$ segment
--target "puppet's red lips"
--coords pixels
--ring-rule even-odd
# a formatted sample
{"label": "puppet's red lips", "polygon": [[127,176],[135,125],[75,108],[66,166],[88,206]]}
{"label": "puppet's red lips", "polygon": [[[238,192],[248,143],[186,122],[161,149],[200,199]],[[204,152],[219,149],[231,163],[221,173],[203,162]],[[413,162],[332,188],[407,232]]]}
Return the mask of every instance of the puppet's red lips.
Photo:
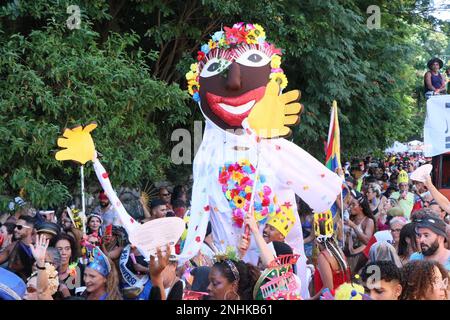
{"label": "puppet's red lips", "polygon": [[231,126],[241,126],[242,121],[249,115],[254,104],[262,98],[265,92],[265,86],[263,86],[249,91],[237,97],[226,97],[215,95],[209,92],[206,93],[206,98],[211,111],[226,123]]}

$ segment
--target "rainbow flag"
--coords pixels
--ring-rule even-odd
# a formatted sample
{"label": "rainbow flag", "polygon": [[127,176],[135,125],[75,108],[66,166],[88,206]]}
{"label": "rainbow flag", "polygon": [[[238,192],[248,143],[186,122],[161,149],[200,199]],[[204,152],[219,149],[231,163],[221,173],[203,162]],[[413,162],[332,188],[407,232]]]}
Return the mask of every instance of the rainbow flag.
{"label": "rainbow flag", "polygon": [[[340,153],[340,134],[338,118],[337,102],[333,101],[331,112],[330,124],[329,129],[328,138],[326,146],[326,157],[325,164],[327,168],[336,173],[336,168],[341,168]],[[334,218],[338,210],[338,207],[335,201],[330,209],[333,217]],[[335,229],[338,226],[334,225]]]}
{"label": "rainbow flag", "polygon": [[333,106],[332,104],[330,123],[327,143],[326,148],[326,157],[325,164],[327,168],[336,173],[336,168],[341,168],[340,153],[340,134],[338,118],[337,102],[333,100]]}

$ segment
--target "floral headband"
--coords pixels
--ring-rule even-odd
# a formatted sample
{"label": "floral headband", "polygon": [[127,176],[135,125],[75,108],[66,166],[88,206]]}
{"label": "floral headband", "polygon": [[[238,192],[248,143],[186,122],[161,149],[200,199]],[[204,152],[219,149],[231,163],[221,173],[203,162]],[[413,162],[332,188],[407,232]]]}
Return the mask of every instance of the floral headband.
{"label": "floral headband", "polygon": [[200,102],[199,89],[200,89],[199,80],[200,75],[206,77],[226,71],[231,62],[235,60],[238,62],[243,57],[250,59],[252,54],[256,51],[262,52],[267,56],[257,61],[253,61],[252,65],[256,67],[266,65],[270,60],[271,69],[270,80],[279,84],[281,89],[285,88],[288,82],[283,70],[280,68],[282,51],[266,41],[266,37],[264,29],[259,24],[246,24],[242,22],[233,25],[232,29],[224,26],[224,30],[215,32],[209,41],[201,46],[200,51],[197,52],[197,63],[190,64],[190,71],[186,73],[186,79],[188,82],[188,93],[193,96],[194,101]]}

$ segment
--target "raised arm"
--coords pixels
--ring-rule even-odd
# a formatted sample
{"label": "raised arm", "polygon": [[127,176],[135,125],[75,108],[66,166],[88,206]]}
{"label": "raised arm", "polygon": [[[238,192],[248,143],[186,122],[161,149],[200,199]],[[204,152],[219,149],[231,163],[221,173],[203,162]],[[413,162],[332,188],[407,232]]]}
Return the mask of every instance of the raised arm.
{"label": "raised arm", "polygon": [[260,251],[260,258],[262,263],[264,267],[267,267],[271,261],[272,261],[276,258],[273,254],[268,245],[265,241],[260,231],[257,223],[253,215],[252,214],[248,214],[245,219],[245,222],[249,227],[254,237],[256,243]]}
{"label": "raised arm", "polygon": [[448,213],[450,213],[450,202],[443,194],[438,191],[436,187],[432,184],[431,176],[427,176],[425,182],[425,186],[427,187],[435,201],[437,202],[440,207]]}

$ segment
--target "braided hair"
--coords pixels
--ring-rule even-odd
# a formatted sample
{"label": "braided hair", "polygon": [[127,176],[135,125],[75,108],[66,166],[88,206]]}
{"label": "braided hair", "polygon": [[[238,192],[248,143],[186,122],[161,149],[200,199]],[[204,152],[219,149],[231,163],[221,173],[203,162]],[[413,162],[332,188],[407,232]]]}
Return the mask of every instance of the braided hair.
{"label": "braided hair", "polygon": [[[338,263],[341,271],[343,272],[347,272],[348,270],[348,265],[346,261],[345,256],[341,249],[339,248],[335,239],[334,236],[328,237],[322,236],[318,236],[317,241],[334,257]],[[321,220],[323,221],[319,221],[319,226],[320,234],[322,235],[326,234],[326,230],[325,225],[326,221]]]}

